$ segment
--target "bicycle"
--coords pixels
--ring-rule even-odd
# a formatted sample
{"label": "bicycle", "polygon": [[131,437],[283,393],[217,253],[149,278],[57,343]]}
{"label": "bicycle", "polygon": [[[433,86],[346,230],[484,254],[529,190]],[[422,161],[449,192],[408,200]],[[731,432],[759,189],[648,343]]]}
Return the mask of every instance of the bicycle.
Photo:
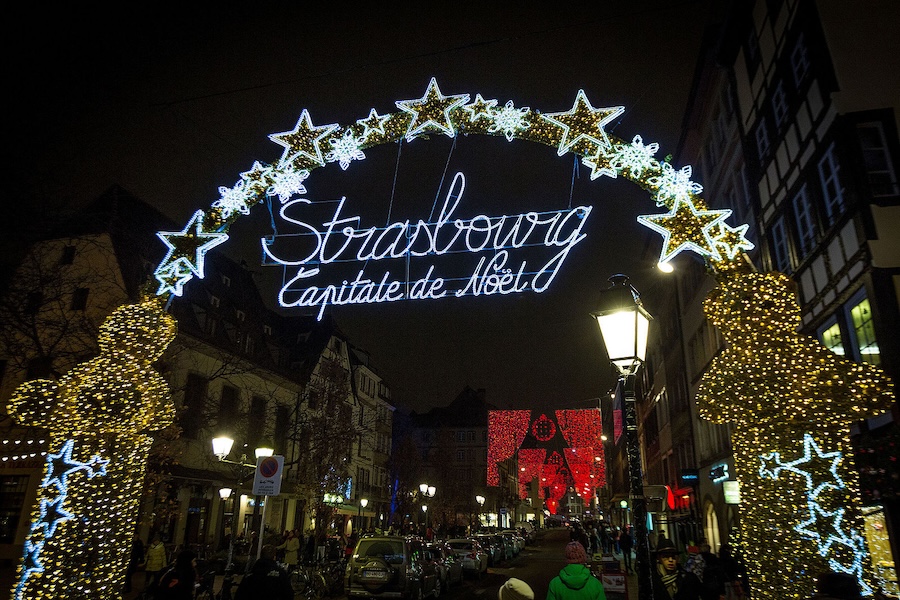
{"label": "bicycle", "polygon": [[291,573],[291,582],[295,593],[295,597],[301,597],[307,600],[320,600],[328,595],[328,584],[319,569],[314,565],[298,565],[295,570]]}

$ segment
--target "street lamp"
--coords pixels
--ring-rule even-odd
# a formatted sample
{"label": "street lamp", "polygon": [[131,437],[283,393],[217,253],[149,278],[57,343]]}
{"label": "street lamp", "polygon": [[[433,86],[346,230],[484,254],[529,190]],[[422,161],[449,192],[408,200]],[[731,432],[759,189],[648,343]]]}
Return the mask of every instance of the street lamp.
{"label": "street lamp", "polygon": [[361,515],[362,509],[366,507],[368,503],[368,499],[362,497],[359,501],[358,516],[358,526],[361,531],[362,527],[362,519]]}
{"label": "street lamp", "polygon": [[[223,434],[212,439],[213,454],[218,458],[219,462],[237,466],[241,468],[240,478],[238,484],[242,484],[247,476],[245,469],[255,470],[257,465],[249,463],[246,453],[242,454],[239,460],[235,461],[227,458],[233,449],[234,439]],[[237,527],[238,511],[234,506],[232,516],[232,534],[230,538],[228,564],[231,564],[233,552],[233,543]],[[269,443],[261,442],[254,452],[257,459],[274,455],[274,449]],[[257,558],[260,558],[263,539],[263,517],[260,523],[260,533],[258,541]],[[223,502],[233,491],[229,488],[221,488],[219,493]],[[254,519],[258,513],[261,498],[257,495],[254,505]],[[228,494],[224,495],[224,490],[228,490]]]}
{"label": "street lamp", "polygon": [[648,541],[646,499],[644,493],[641,467],[642,459],[638,436],[635,389],[636,373],[645,360],[651,315],[643,308],[638,291],[630,284],[627,276],[618,274],[608,279],[613,285],[601,293],[601,307],[592,314],[597,320],[609,359],[619,372],[619,380],[624,392],[624,423],[629,476],[629,490],[634,525],[638,578],[638,595],[641,600],[650,600],[653,596],[649,545]]}
{"label": "street lamp", "polygon": [[[436,490],[436,486],[430,486],[426,483],[419,484],[419,490],[420,496],[423,500],[427,498],[432,498],[435,494]],[[428,524],[427,506],[423,504],[422,509],[425,516],[425,525],[427,530]]]}

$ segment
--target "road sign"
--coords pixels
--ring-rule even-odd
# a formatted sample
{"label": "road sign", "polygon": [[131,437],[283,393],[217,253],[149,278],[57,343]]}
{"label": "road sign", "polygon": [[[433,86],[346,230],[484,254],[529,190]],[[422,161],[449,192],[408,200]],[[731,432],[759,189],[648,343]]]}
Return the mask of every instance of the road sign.
{"label": "road sign", "polygon": [[257,465],[254,478],[253,495],[274,496],[280,495],[284,459],[283,455],[274,455],[267,457],[261,457],[257,459]]}

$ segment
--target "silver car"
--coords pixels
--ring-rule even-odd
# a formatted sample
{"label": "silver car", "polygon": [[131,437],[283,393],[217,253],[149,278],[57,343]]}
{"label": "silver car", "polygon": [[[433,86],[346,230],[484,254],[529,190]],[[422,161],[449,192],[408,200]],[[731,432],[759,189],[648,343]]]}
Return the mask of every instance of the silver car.
{"label": "silver car", "polygon": [[486,573],[488,568],[488,555],[477,540],[472,538],[458,538],[447,540],[447,544],[451,547],[453,551],[462,561],[463,570],[468,573],[471,573],[479,577]]}

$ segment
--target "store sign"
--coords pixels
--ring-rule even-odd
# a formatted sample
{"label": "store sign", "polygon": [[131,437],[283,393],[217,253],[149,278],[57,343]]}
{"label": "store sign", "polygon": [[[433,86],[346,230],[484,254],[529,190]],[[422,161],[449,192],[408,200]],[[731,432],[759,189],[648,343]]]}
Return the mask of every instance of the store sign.
{"label": "store sign", "polygon": [[729,477],[728,464],[719,464],[710,469],[709,478],[715,483],[721,482],[727,480]]}
{"label": "store sign", "polygon": [[739,482],[734,480],[723,482],[723,490],[725,498],[725,503],[728,504],[736,505],[741,503],[740,496],[740,489]]}
{"label": "store sign", "polygon": [[[317,203],[305,198],[288,201],[280,209],[281,218],[302,231],[261,239],[266,261],[297,269],[281,287],[277,300],[282,307],[317,307],[319,320],[329,305],[370,304],[405,300],[435,300],[451,296],[474,296],[547,291],[574,246],[587,237],[582,231],[592,210],[592,206],[578,206],[564,210],[539,212],[529,211],[514,215],[488,215],[460,216],[466,181],[463,173],[457,172],[435,221],[396,221],[385,226],[363,225],[361,215],[345,215],[346,198],[341,198],[331,214],[319,223],[314,222]],[[481,255],[458,274],[440,258],[465,254]],[[339,268],[349,263],[358,263],[346,277]],[[395,260],[396,270],[379,266]]]}
{"label": "store sign", "polygon": [[683,483],[689,484],[691,485],[696,484],[699,480],[699,469],[682,469],[680,477]]}

